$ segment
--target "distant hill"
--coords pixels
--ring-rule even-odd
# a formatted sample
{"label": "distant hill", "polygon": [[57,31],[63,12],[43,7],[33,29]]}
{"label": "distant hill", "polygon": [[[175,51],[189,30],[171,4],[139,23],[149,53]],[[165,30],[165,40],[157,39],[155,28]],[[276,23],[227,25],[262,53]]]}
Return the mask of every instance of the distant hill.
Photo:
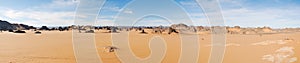
{"label": "distant hill", "polygon": [[14,27],[12,27],[14,26],[10,23],[6,21],[0,20],[0,30],[13,30],[17,28]]}
{"label": "distant hill", "polygon": [[26,30],[31,29],[29,28],[33,26],[29,26],[24,24],[12,24],[7,21],[1,20],[0,21],[0,30],[17,30],[18,28],[22,30]]}

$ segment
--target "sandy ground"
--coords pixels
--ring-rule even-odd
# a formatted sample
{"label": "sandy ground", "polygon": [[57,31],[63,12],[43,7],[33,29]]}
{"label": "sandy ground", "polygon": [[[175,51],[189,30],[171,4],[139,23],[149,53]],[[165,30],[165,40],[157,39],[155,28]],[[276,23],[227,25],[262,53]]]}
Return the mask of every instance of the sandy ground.
{"label": "sandy ground", "polygon": [[[37,35],[33,32],[27,31],[27,34],[17,34],[5,32],[0,33],[0,63],[76,63],[72,43],[72,32],[70,31],[58,32],[60,31],[42,31],[42,35]],[[293,63],[300,63],[299,58],[300,60],[300,32],[296,32],[292,33],[288,33],[266,34],[261,35],[257,34],[248,35],[232,34],[227,34],[227,46],[225,55],[223,63],[273,63],[277,62],[286,63],[290,62]],[[181,47],[180,38],[178,34],[170,34],[172,35],[164,34],[139,34],[139,32],[130,32],[129,36],[130,44],[132,50],[136,56],[140,58],[144,58],[148,57],[151,53],[150,49],[148,44],[150,39],[155,36],[159,36],[163,38],[167,45],[167,52],[162,62],[163,63],[174,63],[178,62],[180,55]],[[105,51],[104,47],[111,45],[111,33],[102,33],[106,30],[96,31],[96,43],[99,55],[104,63],[121,63],[115,53],[110,53]],[[210,54],[210,50],[211,34],[199,34],[200,50],[199,63],[207,63],[209,59]]]}

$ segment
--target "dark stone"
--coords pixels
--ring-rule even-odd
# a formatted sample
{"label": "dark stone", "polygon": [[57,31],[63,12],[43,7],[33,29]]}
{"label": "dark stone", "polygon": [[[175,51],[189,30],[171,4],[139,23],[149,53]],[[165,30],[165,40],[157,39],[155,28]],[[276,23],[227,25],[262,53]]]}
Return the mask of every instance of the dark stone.
{"label": "dark stone", "polygon": [[40,33],[42,32],[39,31],[35,32],[35,34],[42,34]]}
{"label": "dark stone", "polygon": [[8,30],[8,32],[15,32],[12,30]]}
{"label": "dark stone", "polygon": [[148,34],[148,33],[144,31],[144,28],[141,33],[140,31],[141,34]]}
{"label": "dark stone", "polygon": [[50,30],[47,26],[43,26],[38,30]]}
{"label": "dark stone", "polygon": [[89,30],[84,33],[94,33],[94,30]]}
{"label": "dark stone", "polygon": [[119,33],[117,31],[117,27],[112,27],[110,31],[108,32],[113,33]]}
{"label": "dark stone", "polygon": [[27,33],[24,31],[18,30],[13,33]]}
{"label": "dark stone", "polygon": [[180,33],[178,32],[174,29],[172,28],[168,29],[170,30],[168,34],[175,33]]}

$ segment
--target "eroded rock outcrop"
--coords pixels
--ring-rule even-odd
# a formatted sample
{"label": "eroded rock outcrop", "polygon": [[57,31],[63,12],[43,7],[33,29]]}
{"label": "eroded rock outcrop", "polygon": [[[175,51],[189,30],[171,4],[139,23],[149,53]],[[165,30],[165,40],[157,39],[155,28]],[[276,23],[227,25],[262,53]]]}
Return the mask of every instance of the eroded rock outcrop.
{"label": "eroded rock outcrop", "polygon": [[17,29],[13,27],[12,24],[6,21],[0,20],[0,30],[12,30]]}

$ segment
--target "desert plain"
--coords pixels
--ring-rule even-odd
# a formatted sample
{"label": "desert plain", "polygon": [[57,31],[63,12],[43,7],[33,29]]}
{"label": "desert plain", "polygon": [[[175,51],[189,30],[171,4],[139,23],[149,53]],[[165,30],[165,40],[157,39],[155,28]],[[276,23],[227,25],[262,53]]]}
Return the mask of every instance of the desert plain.
{"label": "desert plain", "polygon": [[[26,33],[13,33],[5,31],[0,32],[0,63],[76,63],[73,47],[72,36],[72,31],[42,31],[41,30],[42,34],[35,34],[34,31],[28,30],[27,29]],[[296,32],[280,32],[256,34],[234,34],[226,33],[226,49],[223,61],[223,63],[300,63],[299,59],[300,57],[300,32],[294,31]],[[180,35],[175,33],[171,34],[164,33],[160,34],[149,33],[147,34],[140,34],[140,31],[129,31],[129,37],[130,47],[136,56],[140,58],[146,58],[151,54],[151,50],[149,48],[149,41],[152,37],[157,36],[162,37],[167,45],[167,50],[164,59],[160,62],[165,63],[177,63],[179,60],[181,48]],[[99,56],[104,63],[121,63],[121,62],[115,52],[107,52],[104,46],[111,46],[112,44],[112,33],[108,33],[105,33],[109,30],[95,30],[95,41],[97,49]],[[209,32],[201,32],[197,33],[199,40],[200,49],[198,63],[208,63],[209,58],[211,51],[211,40],[212,38]],[[150,30],[144,30],[147,32],[153,32]],[[120,31],[120,33],[126,33],[121,31]],[[114,35],[119,33],[113,33]],[[123,48],[118,48],[121,50]]]}

